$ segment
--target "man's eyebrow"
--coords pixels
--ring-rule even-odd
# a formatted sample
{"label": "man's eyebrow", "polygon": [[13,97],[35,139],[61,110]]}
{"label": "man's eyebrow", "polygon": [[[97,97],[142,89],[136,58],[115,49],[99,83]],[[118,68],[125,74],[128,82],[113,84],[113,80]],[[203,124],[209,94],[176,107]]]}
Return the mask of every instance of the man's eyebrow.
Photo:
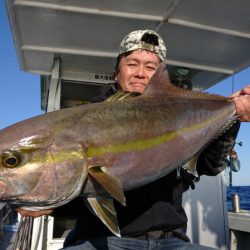
{"label": "man's eyebrow", "polygon": [[152,61],[146,61],[145,64],[151,64],[158,65],[158,62]]}
{"label": "man's eyebrow", "polygon": [[139,60],[135,58],[126,58],[127,63],[128,62],[132,61],[139,62]]}
{"label": "man's eyebrow", "polygon": [[[141,61],[136,58],[128,58],[127,57],[126,62],[139,62]],[[153,61],[149,60],[150,61],[146,61],[142,62],[145,64],[152,64],[158,66],[158,62]]]}

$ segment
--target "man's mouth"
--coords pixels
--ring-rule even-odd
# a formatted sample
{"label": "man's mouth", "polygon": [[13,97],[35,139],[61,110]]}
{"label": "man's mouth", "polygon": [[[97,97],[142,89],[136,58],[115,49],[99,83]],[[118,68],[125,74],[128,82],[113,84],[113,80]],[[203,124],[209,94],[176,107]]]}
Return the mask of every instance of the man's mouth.
{"label": "man's mouth", "polygon": [[132,86],[144,86],[145,88],[146,84],[145,83],[135,82],[131,83]]}

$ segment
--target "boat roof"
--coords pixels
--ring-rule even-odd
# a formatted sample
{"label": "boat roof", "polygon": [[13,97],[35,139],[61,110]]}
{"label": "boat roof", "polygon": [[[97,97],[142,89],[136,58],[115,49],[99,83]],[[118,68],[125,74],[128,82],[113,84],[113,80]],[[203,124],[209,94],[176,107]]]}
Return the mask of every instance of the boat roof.
{"label": "boat roof", "polygon": [[149,29],[156,30],[166,42],[167,48],[167,63],[171,79],[176,79],[179,72],[187,72],[186,78],[190,79],[194,89],[205,89],[230,76],[242,70],[250,65],[250,35],[249,28],[250,4],[249,0],[158,0],[104,0],[93,0],[89,1],[75,0],[5,0],[19,62],[21,69],[27,72],[48,76],[52,74],[54,59],[60,58],[60,73],[63,79],[84,81],[93,75],[107,79],[112,75],[119,44],[126,34],[136,29]]}

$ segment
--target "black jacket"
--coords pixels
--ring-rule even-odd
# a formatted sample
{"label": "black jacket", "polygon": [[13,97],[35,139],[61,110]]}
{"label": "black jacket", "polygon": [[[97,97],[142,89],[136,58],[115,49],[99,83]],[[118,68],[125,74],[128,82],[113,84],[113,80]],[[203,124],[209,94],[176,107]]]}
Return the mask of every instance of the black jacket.
{"label": "black jacket", "polygon": [[[186,232],[187,218],[184,210],[182,206],[182,195],[191,185],[193,188],[193,177],[181,168],[180,177],[176,169],[164,177],[147,185],[131,191],[125,192],[127,206],[124,207],[114,200],[115,209],[116,207],[118,221],[122,236],[127,237],[136,237],[144,234],[149,231],[158,230],[170,231],[175,230]],[[225,167],[225,160],[229,152],[235,144],[235,141],[240,125],[238,121],[225,133],[207,147],[199,156],[197,166],[197,171],[199,176],[204,175],[214,176],[221,172]],[[94,215],[85,205],[85,204],[80,196],[62,208],[58,209],[56,213],[68,214],[73,212],[76,217],[76,223],[74,228],[68,237],[67,246],[76,240],[98,236],[107,236],[112,234],[102,222],[99,218]],[[104,100],[109,96],[116,92],[116,88],[112,87],[107,89],[99,96],[92,101],[96,102]]]}

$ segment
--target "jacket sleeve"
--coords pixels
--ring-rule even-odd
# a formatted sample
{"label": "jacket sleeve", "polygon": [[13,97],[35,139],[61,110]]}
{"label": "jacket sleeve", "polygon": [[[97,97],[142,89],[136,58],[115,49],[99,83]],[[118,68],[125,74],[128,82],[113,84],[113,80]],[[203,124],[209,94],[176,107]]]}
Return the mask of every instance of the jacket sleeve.
{"label": "jacket sleeve", "polygon": [[214,176],[218,174],[222,171],[223,171],[226,165],[225,162],[226,162],[226,158],[228,155],[231,149],[234,147],[236,138],[240,127],[240,123],[238,120],[233,126],[229,128],[226,132],[219,137],[205,148],[205,149],[200,155],[197,162],[197,171],[199,176],[203,175]]}

